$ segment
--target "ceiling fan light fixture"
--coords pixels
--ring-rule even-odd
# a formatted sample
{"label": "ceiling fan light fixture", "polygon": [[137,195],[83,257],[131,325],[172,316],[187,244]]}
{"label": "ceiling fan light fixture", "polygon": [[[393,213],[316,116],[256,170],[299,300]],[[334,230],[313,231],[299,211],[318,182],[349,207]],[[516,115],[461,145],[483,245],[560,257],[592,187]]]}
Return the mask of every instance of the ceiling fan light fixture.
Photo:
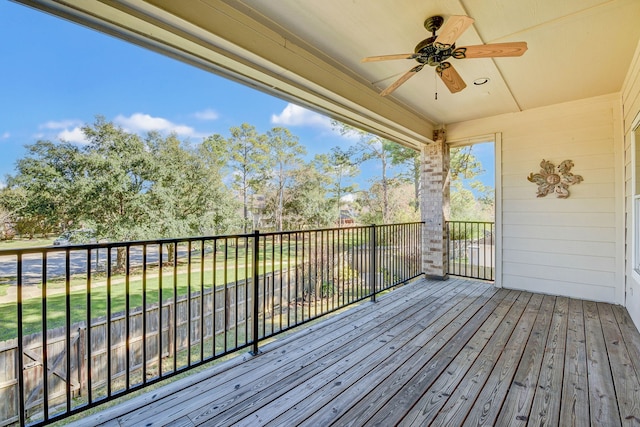
{"label": "ceiling fan light fixture", "polygon": [[485,77],[481,77],[483,78],[478,78],[473,81],[473,84],[477,86],[480,86],[486,84],[490,82],[490,79]]}

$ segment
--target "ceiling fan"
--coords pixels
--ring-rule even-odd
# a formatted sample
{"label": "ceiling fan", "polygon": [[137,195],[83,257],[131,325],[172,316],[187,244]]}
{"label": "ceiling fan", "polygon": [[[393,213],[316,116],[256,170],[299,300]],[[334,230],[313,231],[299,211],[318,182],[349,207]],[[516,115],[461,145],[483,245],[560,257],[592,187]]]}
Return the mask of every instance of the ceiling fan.
{"label": "ceiling fan", "polygon": [[[466,85],[458,73],[447,59],[452,58],[456,59],[473,58],[508,57],[521,56],[527,49],[527,42],[514,42],[456,47],[455,42],[461,35],[475,20],[467,16],[451,16],[443,27],[444,19],[441,15],[425,19],[424,26],[433,35],[417,44],[412,54],[400,54],[366,57],[361,62],[370,62],[401,59],[415,59],[419,64],[413,67],[379,94],[385,96],[391,93],[422,69],[426,64],[435,67],[437,73],[452,94],[464,89]],[[438,36],[436,33],[442,25],[442,30]]]}

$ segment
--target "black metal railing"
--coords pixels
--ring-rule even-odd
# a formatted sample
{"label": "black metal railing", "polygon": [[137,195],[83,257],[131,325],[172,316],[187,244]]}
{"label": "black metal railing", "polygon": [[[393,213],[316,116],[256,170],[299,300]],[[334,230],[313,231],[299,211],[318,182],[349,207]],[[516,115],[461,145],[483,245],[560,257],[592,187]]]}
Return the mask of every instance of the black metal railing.
{"label": "black metal railing", "polygon": [[390,225],[235,235],[52,247],[0,251],[0,288],[6,292],[0,299],[0,365],[5,367],[0,373],[0,425],[41,425],[64,418],[246,347],[257,354],[261,341],[331,312],[368,298],[374,299],[377,293],[402,284],[421,274],[421,242],[422,222]]}
{"label": "black metal railing", "polygon": [[446,225],[447,229],[448,274],[458,276],[495,281],[495,224],[491,222],[467,221],[448,221]]}

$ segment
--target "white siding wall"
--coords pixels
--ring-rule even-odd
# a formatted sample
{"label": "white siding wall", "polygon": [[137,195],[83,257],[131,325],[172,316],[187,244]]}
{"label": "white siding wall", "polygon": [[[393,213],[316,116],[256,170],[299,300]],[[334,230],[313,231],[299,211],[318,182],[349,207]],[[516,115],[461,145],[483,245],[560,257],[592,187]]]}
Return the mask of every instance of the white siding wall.
{"label": "white siding wall", "polygon": [[[633,247],[634,243],[633,228],[634,215],[633,210],[633,161],[634,153],[632,149],[632,128],[640,112],[640,43],[624,84],[622,92],[624,140],[625,158],[625,183],[624,192],[626,202],[625,206],[626,218],[626,251],[625,266],[627,293],[626,298],[626,307],[636,326],[640,330],[640,277],[633,270]],[[636,180],[640,166],[640,162],[636,162]],[[636,145],[640,144],[640,141],[636,141]]]}
{"label": "white siding wall", "polygon": [[[501,133],[502,142],[500,171],[502,180],[502,236],[502,276],[500,282],[504,288],[520,289],[622,304],[624,300],[623,223],[624,225],[622,116],[619,94],[605,96],[451,125],[447,127],[447,139],[453,141],[493,133]],[[572,172],[583,176],[584,180],[581,184],[570,187],[571,198],[561,200],[553,195],[542,198],[536,198],[536,185],[526,180],[529,173],[538,171],[542,158],[557,164],[569,158],[575,165]]]}

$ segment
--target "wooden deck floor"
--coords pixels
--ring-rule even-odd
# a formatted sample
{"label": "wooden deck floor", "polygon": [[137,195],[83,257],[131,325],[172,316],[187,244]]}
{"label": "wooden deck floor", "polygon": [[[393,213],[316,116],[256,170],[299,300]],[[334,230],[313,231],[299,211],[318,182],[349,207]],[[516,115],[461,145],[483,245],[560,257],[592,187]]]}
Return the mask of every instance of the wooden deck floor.
{"label": "wooden deck floor", "polygon": [[82,420],[81,425],[130,426],[258,425],[289,426],[370,425],[503,426],[640,425],[640,337],[624,308],[607,304],[500,289],[481,282],[452,279],[444,283],[420,280],[379,298],[378,303],[368,303],[265,346],[260,357],[246,355]]}

